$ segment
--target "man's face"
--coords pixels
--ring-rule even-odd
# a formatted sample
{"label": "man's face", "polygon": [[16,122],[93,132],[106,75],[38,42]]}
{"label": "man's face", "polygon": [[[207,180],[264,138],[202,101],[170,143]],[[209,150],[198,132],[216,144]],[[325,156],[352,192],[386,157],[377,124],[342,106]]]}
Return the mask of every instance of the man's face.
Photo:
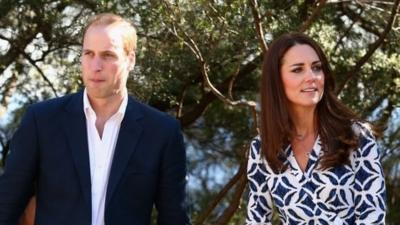
{"label": "man's face", "polygon": [[126,86],[127,79],[129,72],[133,68],[135,61],[135,55],[133,51],[128,54],[124,51],[123,39],[121,34],[123,31],[119,25],[92,25],[86,32],[83,41],[83,47],[81,61],[82,78],[90,98],[103,99],[109,99],[117,96],[121,96]]}

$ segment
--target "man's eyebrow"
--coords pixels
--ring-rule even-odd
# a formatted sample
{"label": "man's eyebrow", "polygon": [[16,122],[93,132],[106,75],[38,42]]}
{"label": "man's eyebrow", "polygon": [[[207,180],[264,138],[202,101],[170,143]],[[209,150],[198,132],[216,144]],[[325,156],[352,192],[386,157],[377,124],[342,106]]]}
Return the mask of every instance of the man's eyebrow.
{"label": "man's eyebrow", "polygon": [[117,54],[113,51],[109,50],[105,50],[100,52],[102,54],[106,53]]}

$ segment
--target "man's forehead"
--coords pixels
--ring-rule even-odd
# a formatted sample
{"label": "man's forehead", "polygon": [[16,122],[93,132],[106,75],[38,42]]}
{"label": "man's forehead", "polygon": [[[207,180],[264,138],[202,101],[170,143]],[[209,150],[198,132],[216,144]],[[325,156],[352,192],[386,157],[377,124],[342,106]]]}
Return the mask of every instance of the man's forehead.
{"label": "man's forehead", "polygon": [[83,47],[107,47],[105,46],[120,48],[118,47],[123,47],[123,38],[122,34],[121,29],[120,27],[104,26],[91,26],[87,31],[83,40]]}
{"label": "man's forehead", "polygon": [[102,28],[107,29],[111,29],[115,31],[117,31],[122,29],[123,30],[124,28],[124,24],[121,22],[113,22],[115,23],[107,24],[91,24],[87,29],[87,30],[92,29],[97,29]]}

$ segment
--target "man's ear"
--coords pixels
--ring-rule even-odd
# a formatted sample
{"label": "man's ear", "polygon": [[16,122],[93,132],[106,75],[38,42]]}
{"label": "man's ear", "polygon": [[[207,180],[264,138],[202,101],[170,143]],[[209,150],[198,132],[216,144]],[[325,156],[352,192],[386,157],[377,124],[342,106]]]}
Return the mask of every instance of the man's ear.
{"label": "man's ear", "polygon": [[133,70],[135,65],[136,59],[136,55],[134,51],[131,51],[128,56],[128,61],[129,59],[128,66],[129,71]]}

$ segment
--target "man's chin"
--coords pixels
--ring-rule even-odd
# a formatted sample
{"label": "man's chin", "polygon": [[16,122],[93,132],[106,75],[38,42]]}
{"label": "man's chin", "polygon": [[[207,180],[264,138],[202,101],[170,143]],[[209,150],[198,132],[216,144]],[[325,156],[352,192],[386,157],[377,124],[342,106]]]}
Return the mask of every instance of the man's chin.
{"label": "man's chin", "polygon": [[89,97],[99,99],[110,97],[111,94],[103,91],[95,90],[87,88],[87,93]]}
{"label": "man's chin", "polygon": [[88,89],[87,87],[87,93],[90,98],[101,99],[107,99],[119,96],[120,95],[122,95],[122,92],[120,91],[102,91],[94,89]]}

